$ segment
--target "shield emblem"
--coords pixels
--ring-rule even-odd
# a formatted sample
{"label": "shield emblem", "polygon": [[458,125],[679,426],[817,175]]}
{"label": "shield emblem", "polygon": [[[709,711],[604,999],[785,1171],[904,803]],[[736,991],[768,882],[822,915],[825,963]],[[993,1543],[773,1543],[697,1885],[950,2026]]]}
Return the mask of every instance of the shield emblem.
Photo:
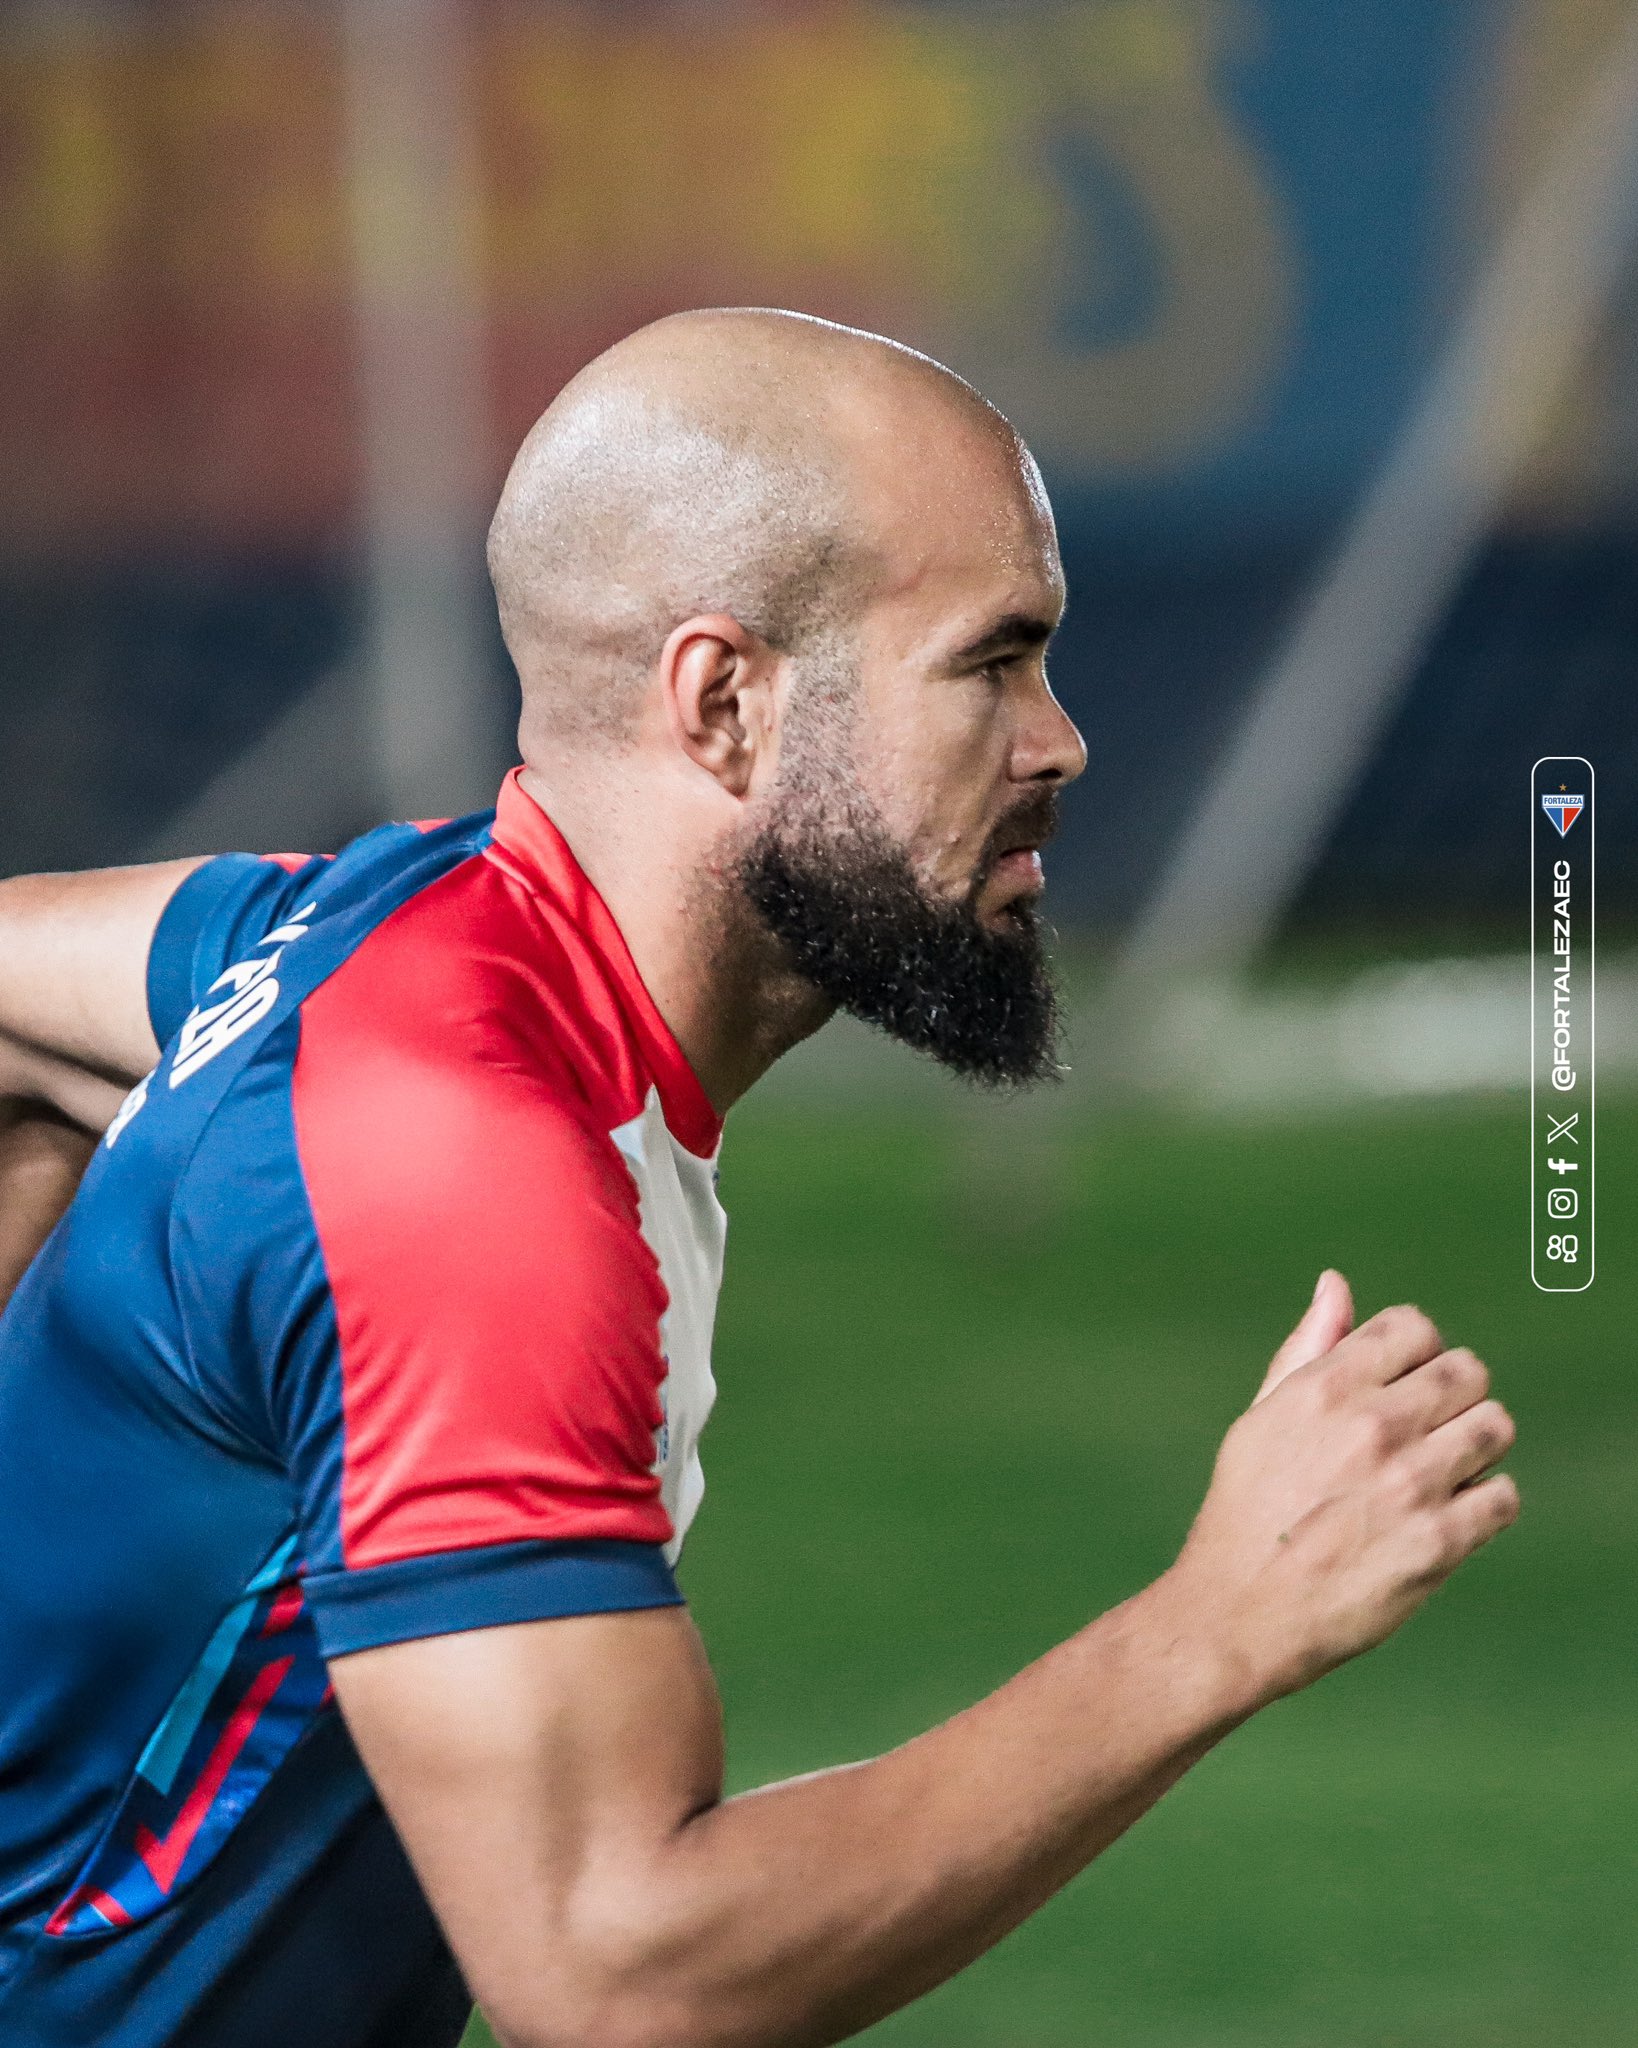
{"label": "shield emblem", "polygon": [[1541,798],[1542,807],[1563,838],[1585,808],[1585,794],[1544,793]]}

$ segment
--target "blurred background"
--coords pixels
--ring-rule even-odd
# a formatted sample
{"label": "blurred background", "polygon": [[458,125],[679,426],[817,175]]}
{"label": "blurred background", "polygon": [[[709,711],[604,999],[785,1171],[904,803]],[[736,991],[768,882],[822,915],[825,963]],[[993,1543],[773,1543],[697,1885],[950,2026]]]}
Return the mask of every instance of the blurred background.
{"label": "blurred background", "polygon": [[[299,5],[7,0],[0,31],[0,873],[240,846],[329,848],[375,820],[483,807],[510,758],[513,693],[482,576],[482,533],[510,452],[567,375],[634,324],[688,304],[777,303],[879,328],[939,354],[1003,405],[1039,453],[1058,509],[1072,598],[1053,673],[1093,757],[1048,867],[1071,997],[1071,1077],[1045,1099],[977,1103],[846,1025],[796,1054],[732,1120],[723,1184],[735,1220],[704,1516],[686,1576],[725,1690],[736,1785],[865,1753],[948,1713],[1168,1563],[1205,1481],[1213,1447],[1327,1262],[1350,1272],[1365,1310],[1409,1296],[1487,1354],[1520,1418],[1525,1521],[1385,1651],[1244,1730],[1066,1897],[954,1986],[880,2030],[882,2040],[971,2048],[1355,2048],[1629,2042],[1638,1998],[1633,1526],[1638,990],[1638,9],[1628,0],[674,0],[333,0]],[[1599,776],[1600,1275],[1584,1296],[1533,1291],[1527,1229],[1529,769],[1543,753],[1586,755]]]}

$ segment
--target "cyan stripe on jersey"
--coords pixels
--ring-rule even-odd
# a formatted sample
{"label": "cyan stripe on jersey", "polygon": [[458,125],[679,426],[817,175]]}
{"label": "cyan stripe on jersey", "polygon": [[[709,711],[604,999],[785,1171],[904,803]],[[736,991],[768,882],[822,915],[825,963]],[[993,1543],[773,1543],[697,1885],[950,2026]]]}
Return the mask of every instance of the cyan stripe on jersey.
{"label": "cyan stripe on jersey", "polygon": [[223,1618],[195,1668],[139,1759],[137,1772],[161,1793],[168,1793],[212,1697],[251,1622],[262,1594],[277,1585],[289,1566],[297,1544],[294,1533],[282,1542],[245,1588],[245,1593]]}

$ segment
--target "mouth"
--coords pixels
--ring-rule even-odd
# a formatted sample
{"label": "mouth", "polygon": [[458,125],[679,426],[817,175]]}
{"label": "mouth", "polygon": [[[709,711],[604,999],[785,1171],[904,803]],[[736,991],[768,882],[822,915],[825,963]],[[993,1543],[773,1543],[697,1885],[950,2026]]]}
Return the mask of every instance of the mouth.
{"label": "mouth", "polygon": [[1039,847],[1034,841],[1021,844],[1016,843],[992,855],[974,908],[981,922],[996,933],[1026,929],[1035,903],[1044,892],[1045,880]]}
{"label": "mouth", "polygon": [[1054,836],[1058,820],[1055,800],[1050,796],[1037,796],[1017,808],[1011,818],[1004,820],[996,833],[984,872],[986,884],[1002,886],[1008,898],[1041,892],[1045,881],[1040,849]]}
{"label": "mouth", "polygon": [[1008,925],[1028,920],[1027,901],[1040,895],[1046,886],[1040,849],[1055,835],[1058,823],[1056,793],[1041,791],[1016,804],[995,825],[972,888],[972,903],[982,922],[997,919]]}
{"label": "mouth", "polygon": [[1039,847],[1031,842],[1003,850],[992,861],[990,872],[992,879],[1000,881],[1019,891],[1038,891],[1044,887],[1044,873]]}

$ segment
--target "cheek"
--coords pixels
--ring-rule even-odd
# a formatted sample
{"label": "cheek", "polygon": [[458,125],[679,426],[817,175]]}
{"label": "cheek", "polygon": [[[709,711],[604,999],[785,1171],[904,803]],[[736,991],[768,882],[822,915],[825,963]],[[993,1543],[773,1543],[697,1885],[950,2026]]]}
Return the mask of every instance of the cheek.
{"label": "cheek", "polygon": [[954,682],[922,697],[919,716],[881,734],[867,773],[872,797],[891,831],[933,875],[964,881],[993,817],[997,787],[1005,779],[1006,749],[989,693]]}

